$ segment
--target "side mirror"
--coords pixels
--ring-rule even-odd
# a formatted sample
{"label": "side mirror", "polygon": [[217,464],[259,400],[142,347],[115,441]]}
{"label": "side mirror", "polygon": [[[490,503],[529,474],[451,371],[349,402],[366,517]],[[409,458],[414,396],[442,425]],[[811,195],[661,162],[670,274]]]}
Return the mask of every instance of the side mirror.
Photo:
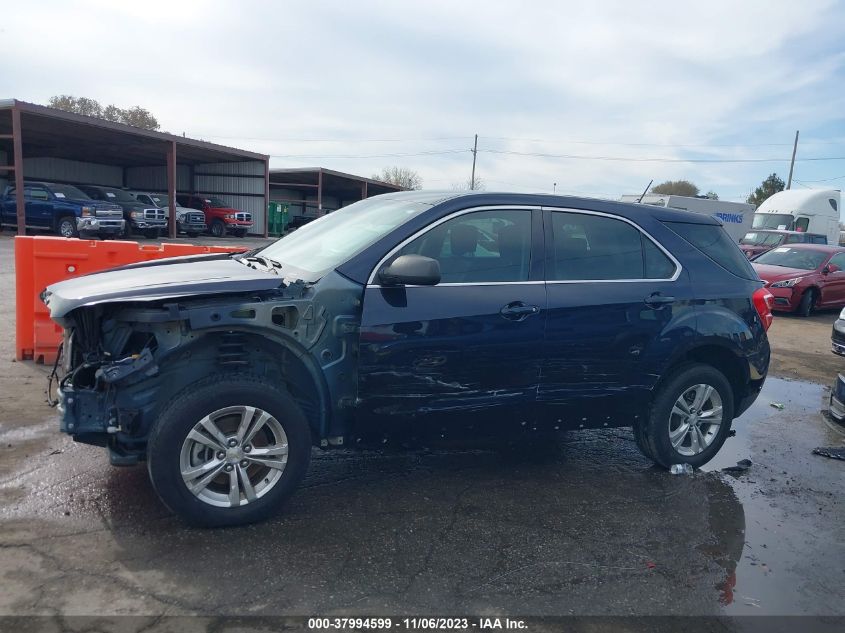
{"label": "side mirror", "polygon": [[831,264],[827,264],[822,270],[822,274],[827,274],[839,271],[839,267],[835,265]]}
{"label": "side mirror", "polygon": [[382,285],[388,286],[411,285],[424,285],[428,286],[435,285],[440,282],[441,276],[439,262],[434,259],[419,255],[411,254],[398,257],[390,264],[381,269],[378,276]]}

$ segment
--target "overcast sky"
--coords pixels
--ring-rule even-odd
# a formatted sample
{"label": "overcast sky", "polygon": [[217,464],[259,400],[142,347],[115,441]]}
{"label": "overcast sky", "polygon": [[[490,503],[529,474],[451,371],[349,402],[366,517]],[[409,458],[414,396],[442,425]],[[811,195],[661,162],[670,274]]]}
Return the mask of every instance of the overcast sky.
{"label": "overcast sky", "polygon": [[[92,0],[85,2],[14,2],[6,6],[0,26],[0,95],[43,104],[54,94],[72,94],[122,106],[142,105],[156,115],[164,130],[273,155],[273,167],[323,166],[368,176],[386,166],[401,165],[418,171],[426,188],[450,188],[470,178],[472,135],[479,134],[477,172],[489,190],[552,191],[612,197],[641,191],[650,180],[686,178],[726,199],[741,200],[773,170],[786,179],[794,132],[801,131],[795,178],[807,186],[840,188],[845,181],[845,160],[807,160],[845,156],[845,48],[841,42],[845,3],[812,0],[617,2],[437,2],[316,2],[221,2]],[[695,162],[691,161],[776,159],[780,162]]]}

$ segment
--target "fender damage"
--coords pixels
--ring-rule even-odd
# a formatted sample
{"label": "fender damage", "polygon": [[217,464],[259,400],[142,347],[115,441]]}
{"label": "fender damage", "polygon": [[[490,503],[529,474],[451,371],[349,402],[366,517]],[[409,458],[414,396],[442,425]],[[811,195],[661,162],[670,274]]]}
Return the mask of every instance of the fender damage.
{"label": "fender damage", "polygon": [[214,372],[247,371],[272,378],[292,393],[307,414],[317,445],[340,444],[350,425],[347,418],[356,398],[355,358],[362,287],[334,272],[315,283],[285,280],[270,269],[222,255],[167,259],[129,266],[61,282],[48,287],[41,296],[50,309],[52,318],[65,329],[62,362],[64,375],[59,384],[58,397],[62,431],[71,434],[75,440],[109,447],[113,464],[134,463],[143,458],[148,435],[158,410],[182,389]]}

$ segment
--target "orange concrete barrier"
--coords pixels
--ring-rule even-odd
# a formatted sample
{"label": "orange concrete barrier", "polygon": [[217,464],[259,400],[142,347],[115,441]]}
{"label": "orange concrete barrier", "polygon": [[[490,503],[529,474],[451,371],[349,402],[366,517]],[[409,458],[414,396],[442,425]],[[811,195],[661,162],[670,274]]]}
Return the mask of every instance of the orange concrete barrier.
{"label": "orange concrete barrier", "polygon": [[38,297],[47,285],[76,276],[104,270],[127,264],[163,258],[197,254],[246,251],[246,247],[230,247],[169,243],[158,245],[144,245],[129,241],[104,241],[35,236],[16,236],[15,242],[16,306],[16,359],[48,363],[55,362],[63,330],[50,319],[48,309]]}

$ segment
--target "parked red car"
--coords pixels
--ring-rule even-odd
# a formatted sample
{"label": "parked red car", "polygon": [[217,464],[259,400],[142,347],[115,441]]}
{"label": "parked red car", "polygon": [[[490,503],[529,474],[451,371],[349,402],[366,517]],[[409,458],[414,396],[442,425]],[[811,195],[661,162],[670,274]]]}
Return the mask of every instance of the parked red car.
{"label": "parked red car", "polygon": [[751,259],[778,246],[789,244],[807,243],[812,244],[827,244],[827,236],[820,234],[781,230],[762,230],[756,229],[747,233],[739,242],[741,250]]}
{"label": "parked red car", "polygon": [[780,246],[758,256],[751,264],[775,298],[771,309],[779,311],[793,311],[802,316],[807,316],[816,308],[833,308],[845,306],[845,248],[836,246],[805,244]]}
{"label": "parked red car", "polygon": [[253,226],[252,214],[231,207],[219,198],[211,196],[178,194],[177,203],[181,206],[200,210],[204,212],[206,224],[214,237],[221,237],[227,234],[231,234],[243,238]]}

